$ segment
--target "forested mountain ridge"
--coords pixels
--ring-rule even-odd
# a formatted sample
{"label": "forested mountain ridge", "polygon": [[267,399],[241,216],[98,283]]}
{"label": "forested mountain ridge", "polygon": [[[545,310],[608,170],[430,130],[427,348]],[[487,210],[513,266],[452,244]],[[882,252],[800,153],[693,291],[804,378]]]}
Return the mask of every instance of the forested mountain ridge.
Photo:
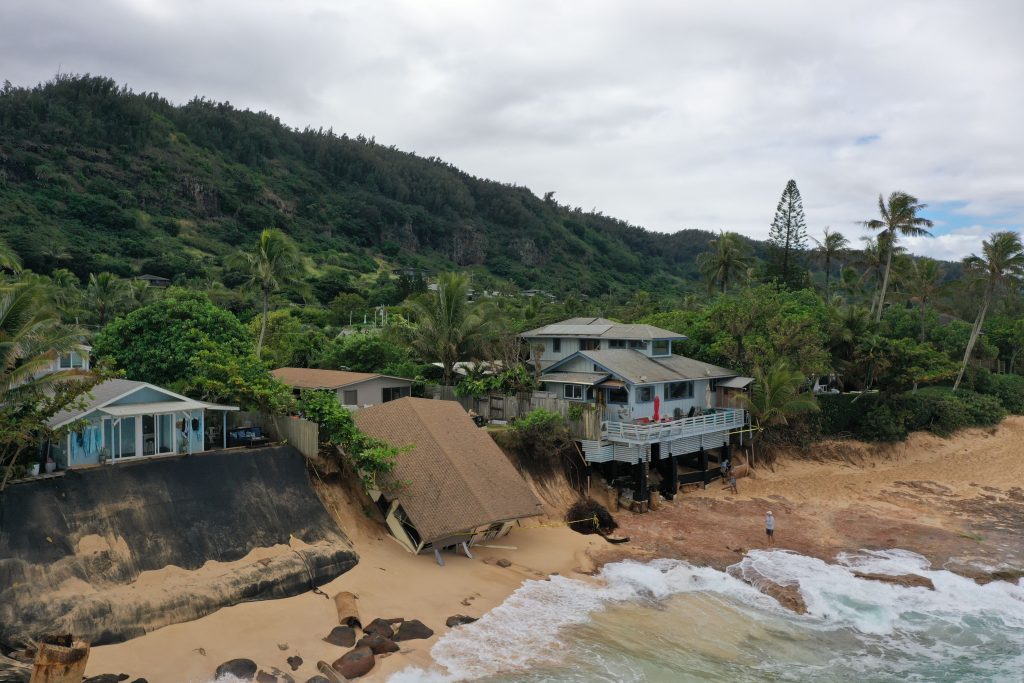
{"label": "forested mountain ridge", "polygon": [[106,271],[125,276],[143,273],[237,284],[226,258],[268,226],[281,228],[298,242],[317,274],[350,283],[352,289],[371,293],[394,268],[420,268],[432,272],[450,269],[469,270],[485,285],[509,281],[521,287],[592,296],[631,293],[641,289],[664,293],[700,287],[695,260],[715,234],[700,229],[658,234],[610,217],[562,206],[525,188],[476,178],[438,159],[420,157],[361,137],[351,138],[320,129],[294,130],[272,116],[201,99],[177,107],[154,93],[135,93],[104,77],[62,76],[32,89],[5,84],[0,94],[0,234],[18,251],[26,267],[42,274],[63,266],[84,280],[91,273]]}

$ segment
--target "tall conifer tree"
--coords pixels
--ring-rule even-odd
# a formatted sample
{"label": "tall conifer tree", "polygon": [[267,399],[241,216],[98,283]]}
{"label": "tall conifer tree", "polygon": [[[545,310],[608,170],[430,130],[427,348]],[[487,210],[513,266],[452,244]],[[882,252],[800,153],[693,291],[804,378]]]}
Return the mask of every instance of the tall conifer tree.
{"label": "tall conifer tree", "polygon": [[768,276],[790,288],[796,289],[806,285],[807,277],[803,256],[807,246],[806,224],[801,196],[795,180],[790,179],[787,183],[779,202],[769,235],[770,255],[768,266]]}

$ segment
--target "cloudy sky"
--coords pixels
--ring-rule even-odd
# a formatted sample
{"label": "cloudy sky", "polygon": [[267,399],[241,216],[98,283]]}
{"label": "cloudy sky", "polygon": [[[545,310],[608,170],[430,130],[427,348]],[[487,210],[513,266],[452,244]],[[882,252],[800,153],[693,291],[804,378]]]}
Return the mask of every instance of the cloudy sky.
{"label": "cloudy sky", "polygon": [[378,142],[445,159],[476,175],[527,186],[539,194],[552,189],[561,203],[596,209],[654,230],[730,229],[763,239],[787,178],[798,180],[812,235],[829,225],[855,238],[865,234],[856,222],[876,215],[878,193],[905,190],[928,204],[937,237],[910,241],[912,252],[956,259],[978,249],[982,237],[995,229],[1024,228],[1024,2],[1013,0],[823,3],[819,1],[683,2],[433,1],[267,0],[3,0],[0,6],[0,78],[28,86],[61,72],[105,74],[137,90],[155,91],[179,103],[198,95],[276,114],[286,123],[377,137]]}

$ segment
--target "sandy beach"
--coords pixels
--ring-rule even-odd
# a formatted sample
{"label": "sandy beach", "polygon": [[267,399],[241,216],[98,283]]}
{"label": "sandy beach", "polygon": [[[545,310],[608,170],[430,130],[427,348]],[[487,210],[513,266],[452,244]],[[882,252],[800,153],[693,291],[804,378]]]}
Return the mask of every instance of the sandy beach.
{"label": "sandy beach", "polygon": [[[901,548],[921,553],[934,564],[987,581],[993,571],[1016,571],[1024,567],[1024,550],[1018,540],[1024,524],[1024,417],[1011,417],[995,430],[968,430],[948,439],[918,433],[902,444],[879,446],[837,441],[820,447],[831,459],[822,462],[785,458],[774,469],[760,468],[739,482],[738,496],[725,491],[717,482],[705,489],[689,490],[646,516],[617,511],[622,533],[633,540],[625,546],[610,546],[597,537],[581,536],[557,524],[566,500],[565,490],[538,491],[549,503],[549,518],[529,521],[495,544],[509,548],[475,547],[473,559],[448,553],[441,568],[429,556],[413,556],[391,540],[348,493],[335,486],[321,486],[320,495],[353,542],[361,560],[356,567],[323,588],[328,597],[342,590],[357,593],[363,619],[401,617],[419,619],[436,632],[434,638],[404,642],[401,652],[380,659],[368,680],[383,680],[405,666],[430,664],[429,648],[447,630],[443,622],[454,613],[478,617],[500,603],[527,579],[542,579],[554,573],[586,579],[596,565],[616,559],[670,557],[723,569],[741,559],[746,550],[764,547],[763,512],[772,508],[778,520],[777,546],[831,561],[840,551],[864,548]],[[316,674],[317,660],[332,661],[346,651],[321,640],[338,623],[333,602],[321,594],[309,593],[293,598],[236,605],[195,621],[169,626],[125,643],[93,649],[87,673],[124,673],[156,683],[210,680],[217,665],[236,656],[253,659],[267,672],[286,672],[300,682]],[[298,654],[304,662],[294,673],[284,660]],[[499,558],[511,561],[510,568],[497,566]]]}

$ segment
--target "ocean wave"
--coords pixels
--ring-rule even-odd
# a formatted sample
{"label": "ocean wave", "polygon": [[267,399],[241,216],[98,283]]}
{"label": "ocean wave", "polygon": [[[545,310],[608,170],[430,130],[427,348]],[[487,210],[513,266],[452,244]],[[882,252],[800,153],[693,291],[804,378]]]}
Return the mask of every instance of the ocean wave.
{"label": "ocean wave", "polygon": [[[925,557],[902,550],[868,551],[840,555],[834,564],[783,550],[756,550],[725,572],[676,560],[628,561],[607,564],[593,582],[554,576],[547,580],[525,582],[510,598],[474,623],[447,632],[430,651],[437,665],[429,670],[410,668],[393,675],[391,683],[445,683],[501,676],[503,680],[523,680],[528,672],[542,670],[549,673],[528,680],[654,680],[644,673],[643,661],[678,655],[694,641],[675,643],[664,630],[648,635],[666,645],[661,652],[640,652],[646,641],[611,633],[616,625],[593,626],[603,612],[624,607],[656,610],[686,597],[716,600],[710,614],[727,609],[763,628],[755,657],[707,664],[722,667],[723,680],[744,680],[743,667],[783,680],[828,679],[840,671],[852,675],[881,670],[913,680],[933,680],[917,674],[940,670],[945,660],[965,666],[963,680],[994,680],[1024,664],[1024,652],[1011,652],[1013,643],[1024,637],[1024,585],[996,581],[983,586],[944,570],[932,570]],[[809,612],[798,617],[744,581],[755,576],[798,588]],[[853,572],[893,575],[916,574],[930,579],[936,589],[903,586],[859,578]],[[801,661],[799,668],[787,667],[788,661],[773,661],[772,637],[778,640],[780,655]],[[826,652],[801,642],[824,638],[833,645]],[[590,674],[583,676],[573,669],[583,661],[584,650]],[[601,647],[602,638],[616,639],[615,647]],[[637,619],[640,630],[651,620]],[[715,633],[700,633],[714,643]],[[692,605],[685,614],[697,614]],[[706,628],[717,628],[712,619]],[[802,674],[790,679],[793,670]]]}

